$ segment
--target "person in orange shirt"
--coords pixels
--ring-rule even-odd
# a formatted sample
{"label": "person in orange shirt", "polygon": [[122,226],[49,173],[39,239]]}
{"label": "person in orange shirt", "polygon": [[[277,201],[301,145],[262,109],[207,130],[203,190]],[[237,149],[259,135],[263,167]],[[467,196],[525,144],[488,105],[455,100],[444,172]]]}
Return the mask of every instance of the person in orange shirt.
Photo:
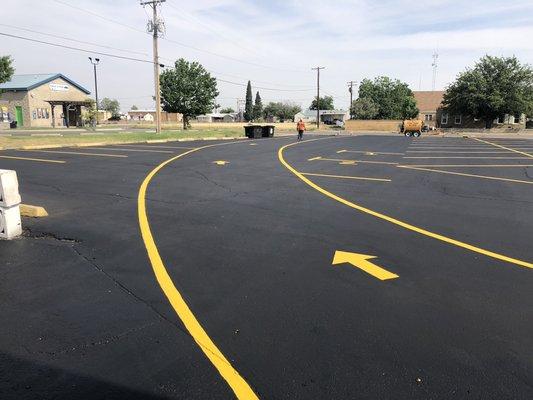
{"label": "person in orange shirt", "polygon": [[298,141],[301,141],[303,138],[303,134],[306,129],[305,123],[304,123],[302,119],[301,118],[297,124],[298,137]]}

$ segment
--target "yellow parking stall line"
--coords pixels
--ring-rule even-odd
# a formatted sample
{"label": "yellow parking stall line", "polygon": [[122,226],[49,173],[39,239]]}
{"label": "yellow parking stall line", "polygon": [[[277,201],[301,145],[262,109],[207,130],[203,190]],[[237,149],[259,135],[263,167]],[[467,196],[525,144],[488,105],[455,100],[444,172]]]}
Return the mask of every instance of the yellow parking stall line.
{"label": "yellow parking stall line", "polygon": [[328,158],[316,157],[315,158],[309,159],[307,160],[310,161],[316,161],[314,160],[321,161],[330,161],[346,163],[359,163],[378,164],[392,165],[396,165],[399,163],[391,162],[376,161],[358,160],[337,159]]}
{"label": "yellow parking stall line", "polygon": [[65,151],[45,150],[17,150],[19,151],[30,152],[51,153],[58,154],[77,155],[88,156],[105,157],[126,158],[129,156],[125,155],[108,154],[92,153],[88,153],[69,151]]}
{"label": "yellow parking stall line", "polygon": [[473,157],[459,156],[407,156],[402,158],[407,159],[519,159],[523,160],[526,158],[522,157],[503,157],[477,156]]}
{"label": "yellow parking stall line", "polygon": [[404,155],[404,153],[387,152],[367,151],[369,150],[365,151],[361,150],[362,151],[346,150],[341,150],[336,152],[338,153],[336,154],[345,153],[355,153],[369,155]]}
{"label": "yellow parking stall line", "polygon": [[472,138],[475,140],[479,142],[482,142],[500,148],[523,155],[527,157],[533,158],[533,154],[528,153],[513,149],[512,148],[503,146],[498,144],[492,143],[491,142],[476,138]]}
{"label": "yellow parking stall line", "polygon": [[456,172],[427,168],[414,167],[402,165],[397,167],[412,170],[432,172],[444,174],[456,175],[460,176],[478,178],[482,179],[497,180],[516,183],[527,184],[533,184],[533,181],[516,180],[514,179],[489,176]]}
{"label": "yellow parking stall line", "polygon": [[468,164],[470,165],[464,164],[427,164],[423,165],[413,164],[402,165],[402,166],[415,167],[435,167],[444,168],[442,167],[451,168],[510,168],[522,168],[533,167],[533,164],[502,164],[494,165],[486,164],[488,165],[480,164]]}
{"label": "yellow parking stall line", "polygon": [[175,152],[167,150],[157,150],[137,149],[118,148],[104,147],[106,148],[94,147],[88,147],[84,149],[93,150],[104,150],[115,151],[136,152],[145,152],[150,153],[148,152],[157,153],[162,153],[171,154],[175,153]]}
{"label": "yellow parking stall line", "polygon": [[33,158],[23,157],[9,156],[1,155],[0,158],[6,159],[10,159],[28,161],[38,162],[53,163],[63,164],[67,162],[66,161],[60,160],[53,160],[47,159]]}
{"label": "yellow parking stall line", "polygon": [[[464,249],[496,259],[531,269],[533,269],[533,263],[528,261],[517,259],[470,244],[411,224],[355,203],[326,190],[303,175],[285,160],[284,153],[286,149],[296,145],[299,145],[303,142],[295,142],[279,147],[278,158],[282,165],[286,167],[289,171],[306,184],[317,191],[330,198],[346,206],[408,230]],[[302,143],[309,143],[309,141]]]}
{"label": "yellow parking stall line", "polygon": [[407,153],[415,153],[420,154],[418,153],[431,154],[508,154],[508,152],[506,151],[452,151],[443,151],[433,150],[429,151],[423,150],[413,150],[415,151],[408,150]]}
{"label": "yellow parking stall line", "polygon": [[303,172],[300,174],[307,176],[325,177],[328,178],[348,179],[359,180],[374,181],[387,182],[391,182],[391,179],[381,178],[376,178],[364,177],[354,176],[332,175],[327,174],[309,173],[303,173]]}

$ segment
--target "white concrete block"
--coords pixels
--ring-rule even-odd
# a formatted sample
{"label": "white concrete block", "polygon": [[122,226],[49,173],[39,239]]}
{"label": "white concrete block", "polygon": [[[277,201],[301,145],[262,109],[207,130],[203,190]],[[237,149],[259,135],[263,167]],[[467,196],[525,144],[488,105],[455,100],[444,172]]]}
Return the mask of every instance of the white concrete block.
{"label": "white concrete block", "polygon": [[16,172],[17,171],[0,169],[0,207],[10,207],[19,204],[21,201],[21,199],[18,188],[18,182]]}
{"label": "white concrete block", "polygon": [[12,239],[17,237],[22,234],[22,230],[20,213],[20,209],[19,204],[8,208],[0,207],[0,239]]}

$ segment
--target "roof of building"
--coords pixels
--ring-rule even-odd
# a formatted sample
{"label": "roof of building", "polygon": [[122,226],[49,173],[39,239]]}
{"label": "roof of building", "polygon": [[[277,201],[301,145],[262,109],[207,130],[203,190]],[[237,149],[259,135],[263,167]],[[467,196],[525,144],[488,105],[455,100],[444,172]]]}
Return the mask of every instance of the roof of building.
{"label": "roof of building", "polygon": [[90,92],[82,86],[73,81],[60,73],[55,73],[53,74],[29,74],[13,75],[10,81],[0,84],[0,89],[7,90],[17,90],[28,91],[52,81],[56,79],[61,78],[77,88],[86,94],[90,94]]}
{"label": "roof of building", "polygon": [[441,107],[441,105],[445,91],[413,91],[414,96],[417,103],[417,106],[421,113],[424,112],[436,112],[437,109]]}

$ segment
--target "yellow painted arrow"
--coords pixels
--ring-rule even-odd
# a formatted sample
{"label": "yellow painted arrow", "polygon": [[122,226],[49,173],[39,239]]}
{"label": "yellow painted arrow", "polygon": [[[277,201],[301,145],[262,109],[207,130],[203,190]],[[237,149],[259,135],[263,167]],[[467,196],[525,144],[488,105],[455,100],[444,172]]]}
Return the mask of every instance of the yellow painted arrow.
{"label": "yellow painted arrow", "polygon": [[213,164],[224,166],[223,165],[229,164],[229,162],[228,161],[220,160],[216,160],[218,161],[213,161]]}
{"label": "yellow painted arrow", "polygon": [[356,267],[381,280],[386,280],[398,278],[399,276],[380,267],[367,260],[373,259],[378,257],[375,256],[341,251],[336,251],[331,265],[335,265],[348,263],[355,267]]}

